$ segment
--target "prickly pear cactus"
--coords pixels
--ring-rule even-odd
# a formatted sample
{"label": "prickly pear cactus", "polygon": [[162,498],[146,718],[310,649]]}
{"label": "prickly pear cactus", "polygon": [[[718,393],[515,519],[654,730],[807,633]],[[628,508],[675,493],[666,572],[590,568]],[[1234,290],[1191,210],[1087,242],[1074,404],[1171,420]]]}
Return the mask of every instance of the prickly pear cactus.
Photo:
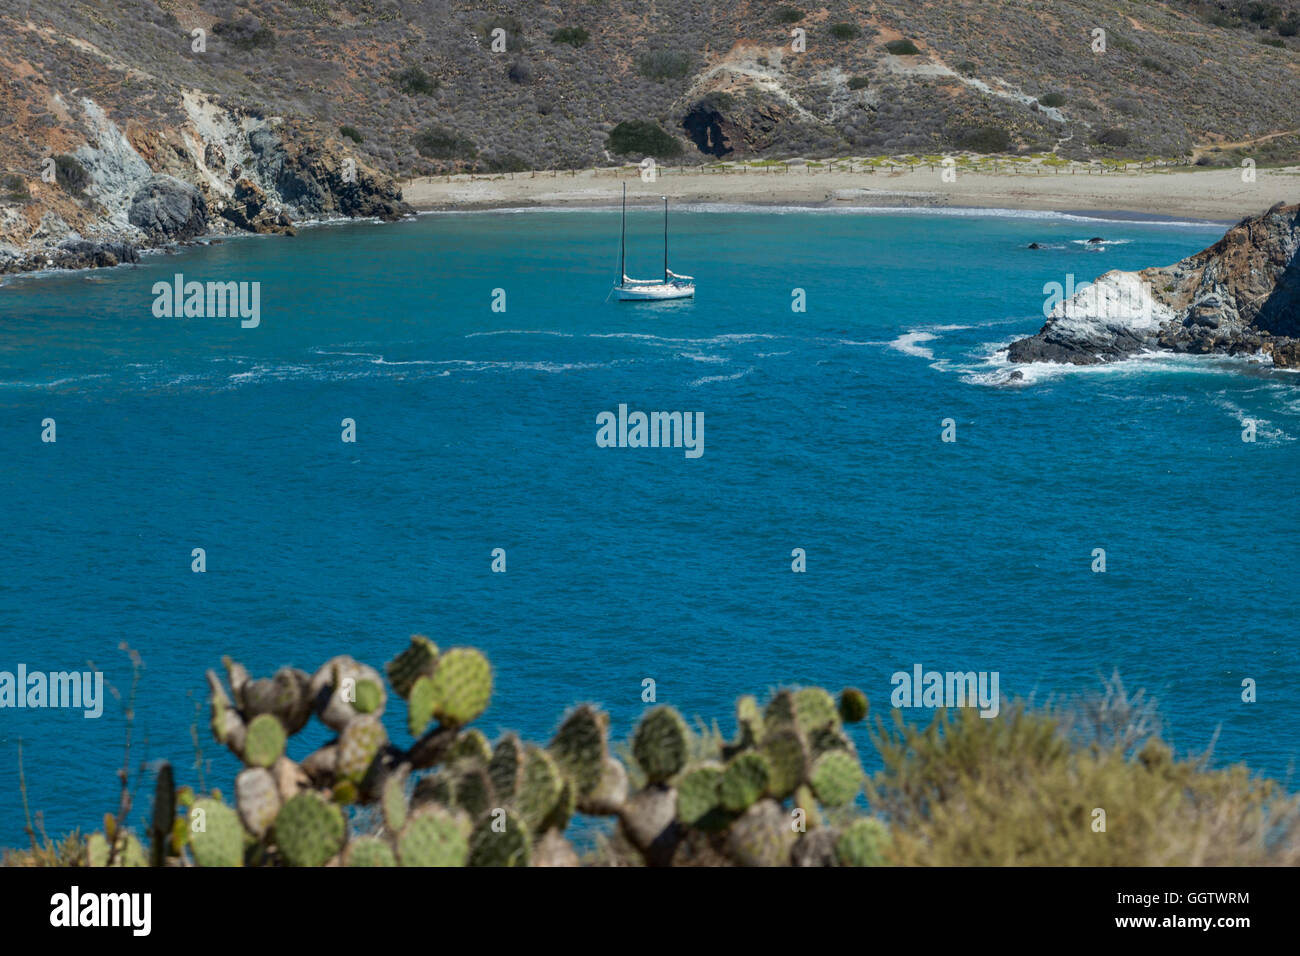
{"label": "prickly pear cactus", "polygon": [[759,751],[767,758],[771,773],[767,792],[779,799],[790,795],[806,777],[807,755],[804,742],[795,730],[787,726],[778,726],[778,730],[769,731]]}
{"label": "prickly pear cactus", "polygon": [[460,733],[450,748],[445,763],[452,764],[464,761],[486,764],[490,761],[492,754],[492,749],[484,735],[477,728]]}
{"label": "prickly pear cactus", "polygon": [[408,698],[411,687],[420,676],[432,676],[437,664],[439,651],[435,643],[422,635],[413,635],[410,640],[410,646],[386,665],[386,672],[390,683],[395,693],[404,698]]}
{"label": "prickly pear cactus", "polygon": [[364,836],[350,841],[344,853],[343,864],[349,867],[393,867],[397,865],[397,860],[391,847],[384,840],[371,836]]}
{"label": "prickly pear cactus", "polygon": [[767,758],[758,752],[748,751],[734,757],[728,762],[719,787],[719,799],[723,808],[734,813],[741,813],[755,803],[767,790],[772,774]]}
{"label": "prickly pear cactus", "polygon": [[530,829],[520,816],[508,810],[498,809],[481,819],[476,825],[470,838],[468,865],[478,867],[529,866],[532,839]]}
{"label": "prickly pear cactus", "polygon": [[405,826],[408,810],[406,791],[407,773],[399,771],[388,776],[383,785],[381,796],[381,809],[385,827],[389,833],[397,833]]}
{"label": "prickly pear cactus", "polygon": [[515,795],[513,806],[530,831],[536,831],[555,809],[561,797],[564,785],[561,771],[555,761],[546,750],[530,745],[526,748],[522,781]]}
{"label": "prickly pear cactus", "polygon": [[398,860],[403,867],[458,867],[466,865],[470,852],[466,825],[451,813],[439,807],[430,806],[421,809],[413,814],[396,840]]}
{"label": "prickly pear cactus", "polygon": [[829,693],[820,687],[804,687],[794,692],[794,704],[796,725],[806,735],[816,730],[827,727],[838,727],[840,722],[836,702]]}
{"label": "prickly pear cactus", "polygon": [[689,732],[685,722],[674,708],[667,706],[660,706],[652,709],[643,716],[635,732],[632,749],[633,755],[651,783],[662,783],[680,772],[687,760],[689,749]]}
{"label": "prickly pear cactus", "polygon": [[515,734],[506,734],[497,743],[488,762],[488,770],[495,791],[502,800],[509,801],[513,799],[522,780],[525,760],[525,746]]}
{"label": "prickly pear cactus", "polygon": [[235,784],[236,806],[244,827],[256,838],[261,839],[272,826],[282,804],[281,795],[271,771],[261,767],[251,767],[243,770],[236,778]]}
{"label": "prickly pear cactus", "polygon": [[238,814],[218,799],[203,798],[195,801],[189,810],[188,843],[198,865],[205,867],[238,867],[243,865],[245,833]]}
{"label": "prickly pear cactus", "polygon": [[376,718],[370,715],[359,715],[345,727],[339,739],[336,761],[336,776],[357,786],[361,785],[366,778],[372,766],[388,740],[383,724]]}
{"label": "prickly pear cactus", "polygon": [[[133,834],[122,832],[118,838],[118,849],[111,866],[131,868],[148,866],[143,846]],[[86,840],[86,858],[87,866],[100,868],[109,866],[110,844],[105,834],[97,832],[91,834]]]}
{"label": "prickly pear cactus", "polygon": [[859,689],[850,687],[842,690],[839,700],[838,708],[841,719],[844,723],[856,723],[865,719],[869,709],[868,700],[863,692]]}
{"label": "prickly pear cactus", "polygon": [[491,668],[486,657],[474,647],[456,647],[443,653],[431,678],[434,696],[434,714],[444,726],[463,726],[478,717],[487,707],[491,696],[492,684]]}
{"label": "prickly pear cactus", "polygon": [[276,819],[273,830],[275,842],[288,865],[310,867],[322,865],[341,851],[345,840],[346,826],[342,812],[315,791],[303,791],[286,802]]}
{"label": "prickly pear cactus", "polygon": [[677,784],[677,819],[687,826],[706,831],[722,829],[729,821],[729,817],[722,812],[720,790],[725,770],[720,764],[709,762],[690,767],[681,774]]}
{"label": "prickly pear cactus", "polygon": [[884,854],[891,841],[891,836],[887,827],[879,820],[868,816],[851,822],[838,836],[835,846],[835,855],[840,865],[856,867],[879,866],[885,863]]}
{"label": "prickly pear cactus", "polygon": [[608,754],[607,737],[609,716],[589,705],[581,705],[569,713],[554,736],[548,748],[564,772],[576,785],[578,794],[584,795],[592,791],[600,782],[604,761]]}
{"label": "prickly pear cactus", "polygon": [[285,730],[278,718],[269,713],[264,713],[257,716],[248,724],[244,747],[244,760],[249,766],[270,767],[284,753],[287,737]]}
{"label": "prickly pear cactus", "polygon": [[408,730],[414,738],[423,734],[434,715],[436,699],[436,691],[432,679],[425,675],[420,675],[412,684],[407,695],[408,711]]}
{"label": "prickly pear cactus", "polygon": [[863,773],[857,761],[844,750],[832,750],[818,758],[811,771],[810,780],[813,791],[822,804],[829,807],[836,807],[848,804],[856,797],[863,780]]}

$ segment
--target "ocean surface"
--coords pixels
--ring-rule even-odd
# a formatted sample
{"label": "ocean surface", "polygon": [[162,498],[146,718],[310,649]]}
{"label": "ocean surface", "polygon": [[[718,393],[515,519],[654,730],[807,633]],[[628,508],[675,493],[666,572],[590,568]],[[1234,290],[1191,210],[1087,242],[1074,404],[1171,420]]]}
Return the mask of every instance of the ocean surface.
{"label": "ocean surface", "polygon": [[[859,685],[885,715],[896,670],[998,671],[1002,696],[1042,701],[1094,690],[1113,672],[1157,698],[1173,746],[1288,780],[1300,746],[1296,478],[1300,471],[1300,377],[1248,360],[1155,357],[1088,369],[1032,367],[1013,385],[998,349],[1041,326],[1046,283],[1086,282],[1107,270],[1170,263],[1218,238],[1218,224],[1091,220],[1069,216],[699,209],[675,213],[670,265],[699,279],[694,301],[642,305],[606,301],[617,263],[617,210],[436,214],[397,224],[322,225],[290,238],[246,238],[146,259],[139,267],[9,280],[0,291],[0,509],[0,671],[101,668],[118,693],[98,720],[67,710],[0,710],[0,846],[24,843],[17,749],[21,737],[29,805],[51,834],[95,828],[116,803],[132,668],[123,641],[141,656],[131,761],[171,759],[180,782],[232,791],[236,763],[208,734],[203,673],[229,654],[262,676],[287,663],[309,670],[342,652],[380,667],[415,633],[484,649],[496,669],[493,703],[477,726],[546,740],[569,704],[591,700],[610,710],[614,736],[626,737],[643,709],[643,681],[653,679],[658,699],[731,733],[733,698],[787,684]],[[155,318],[153,284],[185,279],[260,283],[260,325],[243,329],[238,318]],[[705,449],[596,447],[596,416],[628,410],[702,412]],[[628,273],[651,278],[662,265],[658,213],[630,213]],[[327,738],[316,723],[289,750],[300,758]],[[389,731],[404,742],[405,705],[389,700]],[[206,573],[191,571],[192,549],[206,549]],[[507,572],[491,572],[494,548],[506,549]],[[793,549],[805,549],[807,572],[791,572]],[[1257,682],[1258,702],[1241,702],[1245,678]],[[57,442],[41,442],[45,418],[55,419]],[[345,418],[355,420],[356,443],[340,440]],[[146,774],[136,807],[148,808],[152,783]]]}

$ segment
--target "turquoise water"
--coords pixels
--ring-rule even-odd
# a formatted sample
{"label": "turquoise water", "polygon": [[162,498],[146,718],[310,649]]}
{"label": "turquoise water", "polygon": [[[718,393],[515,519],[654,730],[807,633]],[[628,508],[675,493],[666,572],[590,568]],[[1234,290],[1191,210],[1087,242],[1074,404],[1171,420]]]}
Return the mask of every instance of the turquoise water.
{"label": "turquoise water", "polygon": [[[290,239],[244,239],[148,260],[136,268],[12,281],[0,291],[0,438],[6,546],[0,550],[0,670],[67,670],[93,660],[124,695],[131,681],[123,640],[142,655],[133,760],[171,758],[183,783],[198,783],[190,734],[207,669],[228,653],[262,675],[285,663],[311,670],[334,653],[382,664],[415,632],[486,649],[496,668],[496,695],[480,727],[546,737],[568,704],[593,699],[611,711],[615,735],[626,735],[643,709],[642,680],[654,679],[659,699],[731,731],[732,698],[790,682],[861,686],[885,713],[895,670],[998,670],[1003,696],[1044,698],[1090,690],[1114,670],[1158,697],[1175,747],[1202,750],[1218,730],[1215,758],[1285,777],[1297,755],[1297,514],[1292,493],[1300,459],[1300,377],[1222,358],[1139,361],[1096,370],[1030,369],[1025,385],[1008,388],[997,347],[1042,325],[1043,284],[1173,261],[1217,239],[1220,226],[1016,217],[697,211],[675,217],[672,267],[699,278],[695,301],[655,305],[605,303],[617,256],[615,210],[424,216],[415,222],[317,227]],[[67,711],[0,710],[0,845],[23,842],[16,742],[23,737],[29,799],[52,833],[92,826],[114,805],[123,738],[122,704],[110,700],[98,721]],[[152,286],[178,272],[190,279],[261,282],[260,325],[247,330],[234,318],[155,319]],[[596,415],[629,408],[704,413],[705,451],[596,447]],[[651,277],[660,266],[656,215],[632,214],[628,273]],[[235,767],[198,716],[206,782],[230,792]],[[298,758],[325,739],[319,730],[291,742]],[[401,703],[388,709],[393,736],[405,741]],[[1258,703],[1240,702],[1242,679],[1258,681]],[[207,573],[191,573],[191,549],[206,549]],[[56,419],[57,443],[40,442],[42,419]],[[340,441],[341,419],[356,420],[357,443]],[[806,549],[807,573],[791,573],[792,549]],[[1095,252],[1078,241],[1096,235],[1120,241]],[[489,570],[496,547],[507,549],[507,573]],[[1245,418],[1259,420],[1256,443],[1240,440]],[[1107,573],[1092,573],[1093,549],[1106,549]],[[957,442],[940,442],[942,420],[956,422]],[[805,290],[807,311],[791,311],[792,288]],[[493,289],[505,289],[506,312],[492,311]]]}

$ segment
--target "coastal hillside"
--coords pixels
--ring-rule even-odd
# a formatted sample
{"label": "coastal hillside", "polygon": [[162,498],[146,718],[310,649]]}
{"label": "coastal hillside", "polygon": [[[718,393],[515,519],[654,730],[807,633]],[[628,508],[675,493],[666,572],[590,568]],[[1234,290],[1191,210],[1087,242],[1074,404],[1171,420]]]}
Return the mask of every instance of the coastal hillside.
{"label": "coastal hillside", "polygon": [[1292,162],[1300,132],[1300,4],[1289,2],[1052,0],[712,4],[693,0],[473,4],[451,0],[115,0],[105,3],[53,0],[46,3],[9,2],[0,12],[0,272],[54,265],[101,265],[131,258],[134,248],[228,230],[279,231],[306,217],[400,215],[405,211],[393,181],[429,173],[591,167],[654,156],[670,161],[966,151],[1051,153],[1073,159],[1158,156],[1210,164]]}

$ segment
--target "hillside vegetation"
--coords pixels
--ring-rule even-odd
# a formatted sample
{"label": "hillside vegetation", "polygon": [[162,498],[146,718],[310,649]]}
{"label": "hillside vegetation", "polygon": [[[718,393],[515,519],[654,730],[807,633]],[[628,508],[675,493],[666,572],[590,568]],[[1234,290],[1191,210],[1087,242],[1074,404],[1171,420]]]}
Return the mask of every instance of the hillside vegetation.
{"label": "hillside vegetation", "polygon": [[[867,735],[883,769],[867,778],[852,727],[868,718],[869,700],[860,690],[795,687],[737,699],[732,737],[699,723],[694,730],[675,708],[649,702],[626,745],[611,745],[609,715],[593,704],[580,704],[559,717],[550,743],[531,743],[510,732],[490,743],[473,725],[492,701],[493,672],[487,657],[471,646],[442,649],[419,634],[380,671],[343,654],[327,661],[313,674],[288,666],[259,679],[226,657],[225,680],[208,671],[210,731],[243,765],[228,792],[176,785],[171,764],[164,761],[153,776],[152,810],[144,840],[128,825],[135,799],[129,742],[117,805],[99,832],[52,841],[28,820],[31,848],[5,854],[8,866],[547,866],[1262,865],[1300,862],[1300,817],[1295,796],[1239,767],[1211,769],[1209,755],[1178,758],[1161,739],[1158,713],[1142,692],[1130,696],[1116,677],[1103,690],[1062,707],[1032,709],[1014,702],[988,720],[971,708],[939,712],[927,728],[905,723],[896,708]],[[305,756],[292,739],[316,718],[336,736]],[[570,838],[576,829],[596,841],[582,852]],[[389,736],[394,724],[410,735],[410,744]]]}
{"label": "hillside vegetation", "polygon": [[[944,152],[1052,152],[1066,158],[1164,157],[1213,162],[1293,162],[1300,137],[1300,11],[1295,1],[922,0],[812,3],[595,0],[474,4],[455,0],[217,0],[47,0],[6,4],[0,12],[0,240],[18,246],[125,218],[124,204],[143,183],[130,164],[194,184],[209,204],[207,219],[280,228],[295,215],[400,214],[388,179],[442,172],[576,168],[641,160],[646,153],[679,161]],[[364,196],[348,198],[333,170],[350,157],[368,174]],[[322,185],[276,182],[284,163],[277,149]],[[57,183],[40,175],[59,156]],[[249,211],[226,215],[233,200]]]}

